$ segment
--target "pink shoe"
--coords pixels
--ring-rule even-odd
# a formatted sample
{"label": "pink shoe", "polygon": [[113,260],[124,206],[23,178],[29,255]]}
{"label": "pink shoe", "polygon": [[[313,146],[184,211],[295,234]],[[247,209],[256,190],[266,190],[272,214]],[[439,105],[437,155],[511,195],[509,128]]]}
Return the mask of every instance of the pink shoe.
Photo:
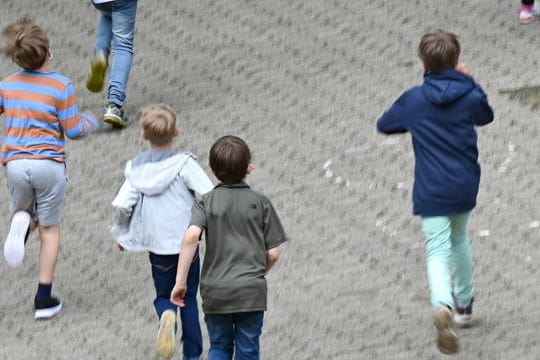
{"label": "pink shoe", "polygon": [[520,10],[519,16],[519,20],[520,24],[528,24],[534,21],[537,15],[537,11],[536,6],[530,5],[521,5]]}

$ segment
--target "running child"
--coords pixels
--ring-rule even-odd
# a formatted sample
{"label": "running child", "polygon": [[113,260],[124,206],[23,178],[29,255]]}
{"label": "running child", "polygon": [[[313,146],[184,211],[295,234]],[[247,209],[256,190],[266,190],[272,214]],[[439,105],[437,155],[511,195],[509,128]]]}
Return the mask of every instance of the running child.
{"label": "running child", "polygon": [[415,172],[413,194],[413,213],[422,217],[422,228],[425,239],[427,274],[431,293],[431,302],[434,312],[434,324],[438,332],[437,345],[442,353],[456,353],[459,349],[458,338],[453,329],[453,310],[455,323],[461,326],[470,326],[472,322],[472,308],[474,297],[473,266],[467,227],[468,220],[476,202],[480,179],[480,167],[478,163],[477,134],[475,128],[493,122],[493,112],[481,87],[475,82],[466,68],[460,61],[460,45],[456,35],[440,30],[422,36],[418,50],[425,71],[423,84],[405,91],[376,123],[380,132],[387,134],[411,132],[415,158]]}
{"label": "running child", "polygon": [[99,92],[103,90],[106,72],[109,65],[109,58],[111,57],[109,84],[107,90],[107,103],[103,113],[103,121],[115,127],[125,127],[130,123],[125,113],[125,102],[129,77],[132,64],[137,6],[138,0],[91,0],[92,4],[101,13],[97,29],[97,37],[86,85],[87,89],[93,92]]}
{"label": "running child", "polygon": [[10,198],[10,210],[13,215],[10,229],[4,247],[4,255],[9,266],[16,267],[22,264],[25,251],[25,243],[31,230],[38,228],[41,242],[39,261],[39,283],[34,302],[36,319],[53,317],[61,310],[61,302],[51,295],[60,242],[60,224],[67,182],[65,158],[65,138],[80,139],[87,137],[99,126],[93,114],[86,113],[79,115],[73,87],[69,79],[49,70],[50,62],[53,56],[45,31],[29,19],[24,18],[7,26],[3,31],[3,52],[23,69],[0,81],[0,114],[4,114],[4,135],[1,149],[2,163],[5,167]]}
{"label": "running child", "polygon": [[209,360],[232,359],[234,353],[236,359],[250,360],[259,358],[259,340],[262,329],[264,313],[267,307],[267,284],[265,276],[276,262],[280,254],[279,245],[286,241],[285,233],[276,212],[271,203],[264,195],[251,189],[244,181],[246,176],[253,170],[250,151],[246,143],[240,138],[233,136],[224,136],[216,141],[211,148],[209,159],[211,169],[220,182],[216,187],[193,206],[190,224],[182,242],[176,282],[171,295],[171,301],[183,308],[188,305],[186,301],[189,291],[189,266],[197,255],[198,242],[204,230],[206,237],[205,255],[201,275],[201,294],[207,327],[210,340]]}
{"label": "running child", "polygon": [[[127,163],[125,170],[125,180],[113,202],[114,222],[112,232],[121,249],[132,251],[148,251],[156,294],[154,305],[160,324],[157,340],[157,351],[162,358],[169,359],[174,355],[177,306],[170,301],[171,291],[175,283],[177,266],[181,242],[191,217],[191,208],[195,200],[212,189],[213,184],[190,152],[173,151],[173,140],[179,134],[174,111],[167,105],[160,104],[150,106],[143,110],[140,121],[142,125],[142,137],[150,143],[150,151],[143,152]],[[180,309],[184,360],[199,359],[202,351],[202,339],[196,295],[198,290],[200,265],[198,252],[196,252],[188,268],[187,283],[186,306]]]}

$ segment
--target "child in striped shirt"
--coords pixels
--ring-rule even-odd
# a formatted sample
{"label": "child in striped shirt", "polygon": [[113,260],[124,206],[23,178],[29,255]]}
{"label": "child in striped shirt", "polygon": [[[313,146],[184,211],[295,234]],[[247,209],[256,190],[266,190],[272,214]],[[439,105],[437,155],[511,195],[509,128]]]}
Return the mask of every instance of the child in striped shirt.
{"label": "child in striped shirt", "polygon": [[79,114],[72,84],[68,78],[48,70],[52,54],[46,32],[29,19],[24,18],[7,26],[2,33],[4,43],[3,52],[23,69],[0,81],[0,115],[4,114],[4,135],[1,148],[1,160],[6,169],[7,182],[11,199],[10,208],[13,216],[10,228],[4,247],[4,254],[8,265],[15,267],[21,265],[24,255],[26,241],[31,230],[38,228],[41,242],[38,288],[34,303],[36,319],[53,317],[61,310],[62,303],[50,294],[59,250],[60,236],[59,226],[67,182],[65,159],[65,136],[72,139],[84,139],[99,127],[93,114]]}

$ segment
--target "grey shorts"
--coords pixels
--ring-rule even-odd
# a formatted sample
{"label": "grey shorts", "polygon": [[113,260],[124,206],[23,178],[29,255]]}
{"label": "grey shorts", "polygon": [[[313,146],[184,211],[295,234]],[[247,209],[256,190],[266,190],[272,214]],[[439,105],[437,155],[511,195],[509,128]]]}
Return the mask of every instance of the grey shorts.
{"label": "grey shorts", "polygon": [[60,224],[65,197],[67,182],[67,174],[65,164],[53,160],[41,159],[19,159],[9,161],[6,166],[7,183],[11,199],[10,206],[11,213],[21,210],[29,212],[31,216],[39,221],[40,225],[49,226]]}

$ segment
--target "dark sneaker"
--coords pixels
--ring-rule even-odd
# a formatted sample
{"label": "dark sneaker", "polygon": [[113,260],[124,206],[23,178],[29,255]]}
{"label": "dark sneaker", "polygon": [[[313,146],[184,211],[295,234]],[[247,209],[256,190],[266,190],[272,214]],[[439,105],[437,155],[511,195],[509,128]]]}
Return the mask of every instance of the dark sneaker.
{"label": "dark sneaker", "polygon": [[459,342],[458,337],[456,333],[453,328],[453,319],[451,310],[445,306],[441,306],[435,311],[434,316],[434,324],[436,328],[437,332],[436,344],[439,351],[445,354],[453,354],[459,352]]}
{"label": "dark sneaker", "polygon": [[91,62],[89,73],[87,78],[86,85],[87,89],[92,92],[101,92],[104,86],[105,76],[107,68],[107,58],[103,52],[97,52]]}
{"label": "dark sneaker", "polygon": [[13,216],[9,232],[4,245],[4,256],[8,265],[12,267],[17,267],[21,265],[25,254],[25,243],[29,234],[30,216],[26,211],[18,211]]}
{"label": "dark sneaker", "polygon": [[109,103],[105,108],[103,118],[103,122],[110,124],[114,127],[118,127],[122,128],[126,127],[129,123],[128,119],[124,112],[123,108],[113,103]]}
{"label": "dark sneaker", "polygon": [[167,310],[162,313],[160,320],[160,324],[158,333],[157,338],[157,351],[160,357],[164,359],[170,359],[173,357],[175,349],[175,333],[176,313],[171,310]]}
{"label": "dark sneaker", "polygon": [[53,297],[47,298],[36,298],[34,303],[35,313],[35,319],[47,319],[53,317],[59,313],[62,307],[62,303],[57,299]]}
{"label": "dark sneaker", "polygon": [[474,298],[472,298],[466,307],[462,308],[456,306],[456,307],[454,315],[454,321],[456,325],[462,328],[472,327],[473,323],[472,310],[473,306]]}

